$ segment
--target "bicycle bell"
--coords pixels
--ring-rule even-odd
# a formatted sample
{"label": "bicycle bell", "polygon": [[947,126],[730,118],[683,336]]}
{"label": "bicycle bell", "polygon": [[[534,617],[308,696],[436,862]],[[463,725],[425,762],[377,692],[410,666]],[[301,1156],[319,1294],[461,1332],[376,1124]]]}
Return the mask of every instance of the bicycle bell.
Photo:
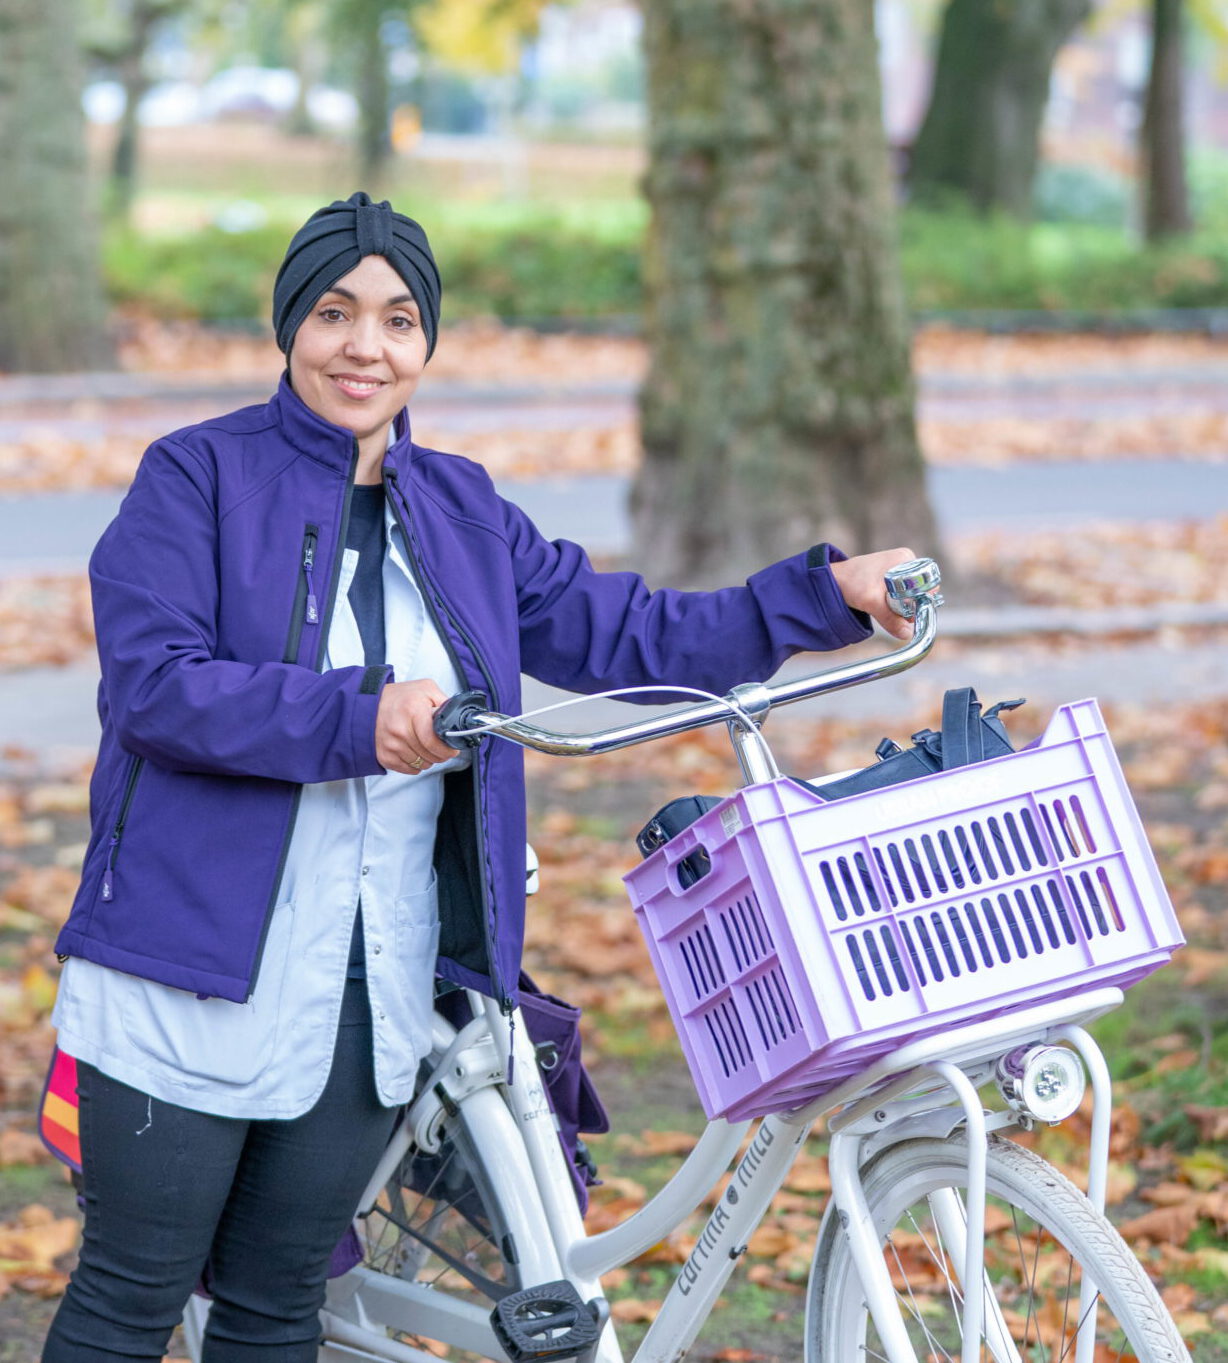
{"label": "bicycle bell", "polygon": [[941,574],[938,563],[931,558],[915,558],[897,565],[886,572],[885,577],[888,604],[895,613],[907,619],[912,619],[916,613],[918,597],[928,597],[935,606],[943,604],[943,598],[938,589],[941,584]]}

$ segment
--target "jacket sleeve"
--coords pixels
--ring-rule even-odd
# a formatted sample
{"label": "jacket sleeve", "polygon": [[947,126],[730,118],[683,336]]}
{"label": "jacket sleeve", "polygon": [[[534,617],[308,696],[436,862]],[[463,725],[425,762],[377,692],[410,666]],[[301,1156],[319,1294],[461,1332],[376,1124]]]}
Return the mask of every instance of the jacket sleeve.
{"label": "jacket sleeve", "polygon": [[846,606],[829,567],[845,555],[825,544],[762,569],[741,586],[706,592],[650,589],[636,573],[598,573],[578,546],[565,540],[547,541],[518,507],[504,502],[505,526],[517,581],[523,669],[547,684],[587,693],[620,686],[678,684],[721,693],[740,683],[767,679],[789,657],[800,651],[827,651],[866,639],[872,631],[869,617]]}
{"label": "jacket sleeve", "polygon": [[217,656],[219,521],[212,478],[193,452],[168,439],[150,447],[117,516],[104,533],[91,558],[90,577],[103,684],[101,693],[122,747],[168,769],[215,774],[265,777],[303,783],[380,773],[374,749],[375,712],[389,669],[348,667],[321,673],[281,661],[250,664]]}

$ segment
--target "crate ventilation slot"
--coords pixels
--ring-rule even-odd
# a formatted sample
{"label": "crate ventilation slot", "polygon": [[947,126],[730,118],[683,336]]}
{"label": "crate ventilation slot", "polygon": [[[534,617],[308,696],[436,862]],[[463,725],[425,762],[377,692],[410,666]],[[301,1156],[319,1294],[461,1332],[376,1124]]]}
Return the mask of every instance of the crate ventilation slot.
{"label": "crate ventilation slot", "polygon": [[758,901],[752,892],[717,911],[716,916],[721,923],[729,950],[739,971],[744,971],[752,965],[774,954],[775,945],[766,924]]}
{"label": "crate ventilation slot", "polygon": [[726,1078],[746,1067],[752,1061],[752,1052],[741,1019],[731,1001],[727,999],[720,1001],[702,1016],[709,1035],[713,1052],[722,1067]]}
{"label": "crate ventilation slot", "polygon": [[787,983],[779,969],[773,968],[750,980],[745,987],[745,995],[749,1002],[764,1050],[772,1050],[797,1033],[799,1026],[794,1002]]}
{"label": "crate ventilation slot", "polygon": [[704,921],[697,929],[679,939],[679,952],[687,970],[695,999],[701,1000],[710,996],[725,984],[725,974],[713,937],[711,927]]}
{"label": "crate ventilation slot", "polygon": [[[969,901],[899,919],[898,927],[908,961],[922,986],[1042,954],[1079,941],[1126,930],[1123,916],[1105,869],[1099,866],[1094,877],[1087,869],[1063,876],[1078,925],[1076,929],[1057,878]],[[910,980],[888,924],[846,934],[846,949],[867,1001],[910,990]]]}

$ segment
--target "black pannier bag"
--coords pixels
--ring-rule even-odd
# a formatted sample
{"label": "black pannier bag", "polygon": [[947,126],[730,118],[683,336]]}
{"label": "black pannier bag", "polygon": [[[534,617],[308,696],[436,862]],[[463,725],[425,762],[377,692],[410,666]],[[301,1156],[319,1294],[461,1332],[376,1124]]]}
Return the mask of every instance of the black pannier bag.
{"label": "black pannier bag", "polygon": [[999,716],[1002,712],[1014,710],[1025,703],[1023,699],[999,702],[983,714],[975,691],[968,687],[951,689],[944,694],[941,731],[923,730],[912,735],[912,747],[904,749],[892,739],[884,738],[876,748],[878,761],[873,765],[828,782],[798,782],[825,800],[833,800],[882,788],[936,773],[1010,754],[1015,751]]}
{"label": "black pannier bag", "polygon": [[[944,695],[941,732],[925,729],[912,735],[913,747],[906,749],[887,737],[876,747],[877,763],[829,782],[813,783],[793,777],[797,782],[827,802],[1013,753],[1014,749],[999,716],[1026,703],[1021,699],[999,702],[982,715],[980,703],[972,687],[949,689]],[[636,835],[636,845],[645,859],[721,801],[715,797],[694,795],[676,798],[662,807]],[[685,889],[699,880],[711,869],[708,853],[700,847],[678,865],[678,880]]]}
{"label": "black pannier bag", "polygon": [[[676,798],[662,807],[636,835],[636,844],[642,856],[646,858],[703,815],[722,801],[718,797],[694,795]],[[680,863],[678,869],[678,881],[686,889],[710,871],[710,859],[706,850],[701,847]]]}

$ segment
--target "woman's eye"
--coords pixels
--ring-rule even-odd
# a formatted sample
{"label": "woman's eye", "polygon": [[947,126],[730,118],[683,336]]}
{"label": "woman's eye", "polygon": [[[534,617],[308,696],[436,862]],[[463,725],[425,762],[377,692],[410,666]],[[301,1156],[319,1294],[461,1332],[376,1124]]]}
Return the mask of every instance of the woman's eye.
{"label": "woman's eye", "polygon": [[405,315],[397,314],[390,319],[390,323],[394,329],[409,330],[413,329],[417,324],[413,319]]}
{"label": "woman's eye", "polygon": [[330,322],[340,320],[343,316],[341,309],[333,307],[327,307],[320,310],[319,316],[324,320]]}

